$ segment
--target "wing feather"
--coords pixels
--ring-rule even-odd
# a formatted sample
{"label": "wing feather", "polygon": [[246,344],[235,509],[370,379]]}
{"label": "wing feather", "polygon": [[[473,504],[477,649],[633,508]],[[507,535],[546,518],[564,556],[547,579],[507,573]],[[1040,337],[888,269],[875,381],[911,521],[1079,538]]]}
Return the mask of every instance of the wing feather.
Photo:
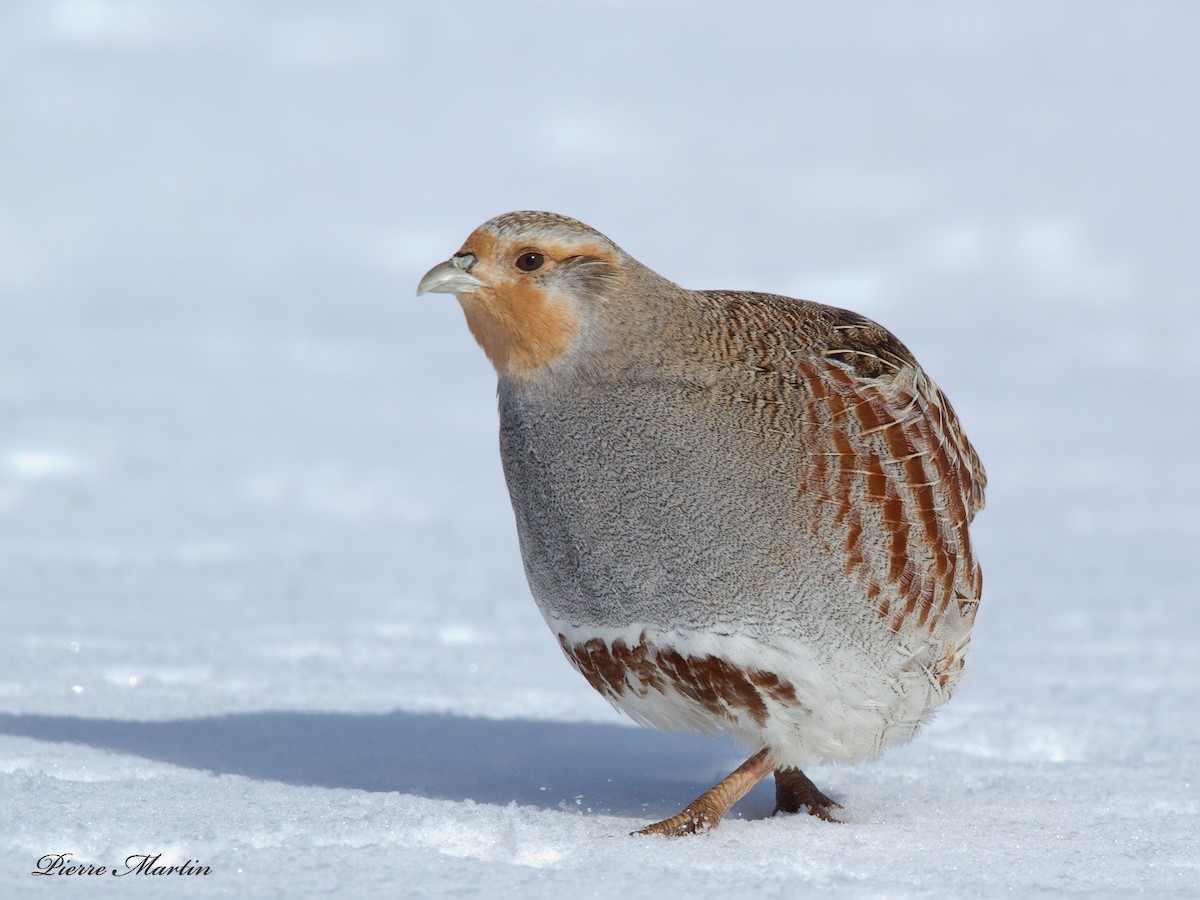
{"label": "wing feather", "polygon": [[943,684],[960,669],[982,584],[967,528],[984,503],[986,473],[951,404],[905,346],[891,332],[866,317],[844,310],[771,295],[722,294],[725,322],[736,322],[740,331],[729,343],[754,358],[758,397],[800,396],[796,404],[782,404],[801,420],[770,423],[773,428],[792,431],[799,439],[798,492],[812,501],[812,534],[832,552],[844,555],[846,573],[861,580],[866,597],[895,632],[917,629],[946,638],[945,658],[931,667]]}

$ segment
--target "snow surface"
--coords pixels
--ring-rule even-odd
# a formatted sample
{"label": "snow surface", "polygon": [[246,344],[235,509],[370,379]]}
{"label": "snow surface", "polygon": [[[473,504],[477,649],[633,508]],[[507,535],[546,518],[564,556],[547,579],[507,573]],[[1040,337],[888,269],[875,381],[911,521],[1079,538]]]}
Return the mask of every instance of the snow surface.
{"label": "snow surface", "polygon": [[[659,897],[1200,895],[1200,601],[1193,574],[1200,537],[1196,367],[1200,217],[1199,12],[1193,3],[700,4],[628,2],[285,3],[12,0],[0,15],[0,896],[384,896]],[[966,686],[914,743],[869,766],[814,768],[814,780],[846,805],[840,827],[806,817],[770,818],[770,786],[760,787],[712,834],[681,841],[627,837],[632,828],[674,812],[743,758],[729,742],[639,729],[618,717],[566,664],[527,595],[496,454],[493,378],[450,297],[413,297],[416,280],[485,219],[511,208],[550,208],[588,221],[663,274],[689,286],[770,289],[860,309],[899,333],[950,395],[990,471],[989,507],[975,523],[986,585]],[[59,852],[109,867],[138,852],[211,866],[208,877],[32,877],[39,856]]]}

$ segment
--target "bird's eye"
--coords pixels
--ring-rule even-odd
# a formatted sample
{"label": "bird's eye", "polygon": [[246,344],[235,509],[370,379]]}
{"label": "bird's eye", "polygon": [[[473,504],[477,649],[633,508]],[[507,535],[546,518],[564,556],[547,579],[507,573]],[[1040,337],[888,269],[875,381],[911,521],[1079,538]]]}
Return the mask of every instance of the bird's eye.
{"label": "bird's eye", "polygon": [[518,256],[515,264],[521,271],[531,272],[541,268],[545,262],[545,258],[543,254],[536,252],[526,252]]}

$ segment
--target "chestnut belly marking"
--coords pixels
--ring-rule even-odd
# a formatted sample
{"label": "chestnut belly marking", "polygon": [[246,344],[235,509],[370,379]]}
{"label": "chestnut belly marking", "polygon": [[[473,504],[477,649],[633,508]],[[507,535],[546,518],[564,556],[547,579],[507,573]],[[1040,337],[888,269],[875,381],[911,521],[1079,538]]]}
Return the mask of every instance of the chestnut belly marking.
{"label": "chestnut belly marking", "polygon": [[764,698],[777,704],[811,714],[799,701],[793,685],[770,672],[743,668],[714,655],[689,656],[670,648],[659,648],[647,643],[644,631],[632,647],[620,638],[610,645],[597,637],[572,645],[562,633],[557,635],[561,647],[568,658],[598,692],[620,707],[620,699],[630,692],[645,699],[652,690],[665,697],[672,692],[697,703],[718,719],[737,720],[736,712],[745,712],[761,728],[771,716]]}

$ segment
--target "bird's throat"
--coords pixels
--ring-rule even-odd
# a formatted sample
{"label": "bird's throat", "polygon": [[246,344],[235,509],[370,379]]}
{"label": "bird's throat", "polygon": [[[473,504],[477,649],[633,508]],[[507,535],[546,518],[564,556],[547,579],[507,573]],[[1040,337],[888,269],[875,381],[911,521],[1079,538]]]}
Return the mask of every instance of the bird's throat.
{"label": "bird's throat", "polygon": [[558,359],[572,346],[579,327],[579,318],[567,299],[535,289],[512,286],[502,292],[483,292],[459,295],[469,329],[499,374],[505,375],[528,376]]}

